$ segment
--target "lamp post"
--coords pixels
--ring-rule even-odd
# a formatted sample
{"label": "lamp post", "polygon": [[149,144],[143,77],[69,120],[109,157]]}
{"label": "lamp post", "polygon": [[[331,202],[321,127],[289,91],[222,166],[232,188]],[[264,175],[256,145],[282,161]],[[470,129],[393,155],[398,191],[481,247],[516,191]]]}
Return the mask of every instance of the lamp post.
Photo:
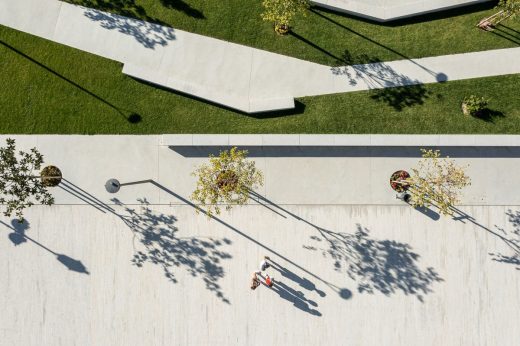
{"label": "lamp post", "polygon": [[109,179],[105,184],[106,191],[110,193],[117,193],[120,189],[121,186],[125,184],[121,184],[117,179]]}

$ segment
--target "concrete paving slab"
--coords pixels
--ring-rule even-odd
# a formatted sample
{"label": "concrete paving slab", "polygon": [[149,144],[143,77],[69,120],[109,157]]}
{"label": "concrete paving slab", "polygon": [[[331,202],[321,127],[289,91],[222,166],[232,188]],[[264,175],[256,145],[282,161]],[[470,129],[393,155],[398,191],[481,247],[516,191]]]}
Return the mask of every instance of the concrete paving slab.
{"label": "concrete paving slab", "polygon": [[[198,215],[189,206],[117,205],[112,213],[102,213],[91,206],[34,207],[27,212],[28,225],[14,227],[10,219],[0,218],[1,290],[0,339],[8,345],[105,344],[144,345],[262,344],[285,345],[400,345],[404,344],[439,345],[495,345],[514,346],[520,335],[516,323],[520,318],[518,265],[499,260],[515,256],[501,237],[512,240],[517,226],[509,215],[518,216],[518,206],[488,207],[467,207],[462,211],[467,218],[434,220],[408,207],[396,206],[285,206],[276,213],[259,205],[240,208],[215,220]],[[276,262],[266,272],[276,280],[273,290],[262,286],[253,292],[248,287],[251,273],[257,269],[264,254]],[[270,317],[260,319],[267,311]],[[358,266],[366,271],[355,272]]]}

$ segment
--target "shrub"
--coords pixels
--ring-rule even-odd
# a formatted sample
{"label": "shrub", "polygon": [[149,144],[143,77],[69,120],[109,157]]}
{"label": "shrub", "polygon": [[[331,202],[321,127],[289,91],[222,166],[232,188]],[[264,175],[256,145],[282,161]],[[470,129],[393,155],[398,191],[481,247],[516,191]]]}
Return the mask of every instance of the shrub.
{"label": "shrub", "polygon": [[468,114],[473,116],[476,115],[487,107],[489,101],[490,100],[483,97],[478,97],[474,95],[470,95],[470,96],[464,98],[462,105],[463,111],[464,114],[468,115]]}

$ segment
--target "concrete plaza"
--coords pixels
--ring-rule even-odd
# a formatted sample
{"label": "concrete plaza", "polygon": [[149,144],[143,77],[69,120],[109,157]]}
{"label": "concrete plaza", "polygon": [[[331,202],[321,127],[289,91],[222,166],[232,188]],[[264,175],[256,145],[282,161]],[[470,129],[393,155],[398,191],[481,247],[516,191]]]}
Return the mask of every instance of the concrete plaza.
{"label": "concrete plaza", "polygon": [[[330,153],[298,150],[298,155],[289,147],[275,155],[265,147],[251,154],[266,176],[259,200],[212,219],[196,213],[196,206],[188,202],[194,179],[189,174],[207,153],[208,148],[172,148],[161,144],[160,136],[15,136],[20,149],[35,146],[45,155],[46,163],[61,167],[65,180],[55,191],[56,205],[50,207],[36,206],[26,211],[27,223],[20,225],[8,218],[0,217],[0,276],[0,345],[11,345],[356,345],[517,345],[520,338],[518,323],[520,319],[520,259],[517,252],[520,239],[520,197],[514,192],[518,182],[519,155],[515,148],[493,149],[485,148],[454,152],[458,162],[469,164],[468,172],[473,182],[454,218],[440,216],[433,210],[415,210],[396,199],[388,184],[389,175],[396,169],[412,167],[419,157],[406,149],[387,152],[328,149]],[[261,286],[255,292],[249,289],[250,277],[266,254],[276,263],[266,271],[276,279],[274,290]],[[106,192],[103,185],[108,178],[117,178],[122,182],[135,182],[113,195]]]}

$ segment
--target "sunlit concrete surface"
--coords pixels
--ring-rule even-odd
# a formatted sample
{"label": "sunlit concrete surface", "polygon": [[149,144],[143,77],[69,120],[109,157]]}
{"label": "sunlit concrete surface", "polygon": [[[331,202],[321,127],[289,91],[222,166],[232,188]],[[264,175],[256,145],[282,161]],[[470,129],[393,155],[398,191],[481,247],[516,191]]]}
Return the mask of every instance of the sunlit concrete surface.
{"label": "sunlit concrete surface", "polygon": [[[419,156],[415,148],[363,151],[345,148],[306,152],[301,148],[258,148],[249,154],[265,174],[265,186],[257,190],[261,197],[212,219],[198,213],[189,199],[195,180],[188,174],[206,158],[208,148],[192,147],[193,151],[160,145],[161,136],[13,136],[19,149],[39,148],[48,164],[55,164],[63,171],[64,181],[52,191],[56,198],[56,206],[35,206],[25,211],[26,223],[20,224],[5,216],[0,217],[0,345],[293,345],[518,345],[520,312],[520,198],[517,193],[519,157],[518,149],[463,148],[450,154],[461,164],[469,164],[468,174],[473,179],[453,217],[443,217],[434,209],[415,210],[396,198],[387,181],[394,170],[414,166]],[[251,275],[266,254],[276,263],[266,271],[276,280],[273,290],[260,286],[255,292],[249,289]],[[103,185],[111,177],[128,184],[115,194],[109,194]]]}
{"label": "sunlit concrete surface", "polygon": [[[0,339],[2,345],[398,345],[517,345],[520,338],[518,323],[520,319],[520,263],[511,245],[518,242],[519,206],[481,207],[461,207],[472,219],[432,218],[406,206],[292,206],[276,207],[250,206],[238,208],[216,220],[209,220],[189,206],[116,206],[62,205],[50,207],[34,207],[26,213],[28,225],[19,225],[4,217],[0,218],[0,291]],[[269,255],[278,265],[267,270],[276,283],[272,290],[262,286],[252,292],[249,287],[251,273],[257,269],[264,255]],[[136,194],[134,199],[146,199],[146,195]]]}

